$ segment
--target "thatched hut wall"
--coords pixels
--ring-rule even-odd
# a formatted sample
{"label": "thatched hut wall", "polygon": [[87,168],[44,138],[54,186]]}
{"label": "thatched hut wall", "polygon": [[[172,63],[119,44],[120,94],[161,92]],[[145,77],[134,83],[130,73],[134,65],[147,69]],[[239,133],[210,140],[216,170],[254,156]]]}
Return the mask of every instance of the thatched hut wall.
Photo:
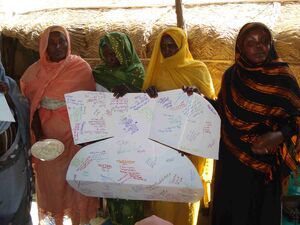
{"label": "thatched hut wall", "polygon": [[[176,26],[176,17],[174,7],[167,6],[161,7],[98,9],[65,9],[38,11],[15,16],[13,21],[5,23],[2,28],[2,35],[17,41],[19,53],[14,56],[14,66],[25,64],[22,68],[16,69],[13,72],[18,79],[28,63],[36,59],[37,54],[31,53],[38,50],[38,42],[40,33],[47,27],[54,24],[63,25],[68,29],[71,35],[73,53],[80,55],[84,58],[93,66],[99,63],[98,48],[98,43],[101,36],[112,31],[122,31],[130,36],[140,57],[146,66],[149,60],[155,40],[159,32],[168,26]],[[264,23],[271,29],[275,39],[278,52],[283,59],[289,63],[298,80],[300,80],[300,13],[300,2],[284,2],[240,3],[228,3],[197,5],[186,5],[183,11],[187,29],[191,51],[195,58],[201,60],[207,64],[213,78],[216,88],[219,89],[221,77],[224,71],[233,63],[235,38],[239,29],[246,23],[252,21],[259,21]],[[27,59],[27,53],[31,54],[32,60]],[[7,45],[4,40],[3,45]]]}

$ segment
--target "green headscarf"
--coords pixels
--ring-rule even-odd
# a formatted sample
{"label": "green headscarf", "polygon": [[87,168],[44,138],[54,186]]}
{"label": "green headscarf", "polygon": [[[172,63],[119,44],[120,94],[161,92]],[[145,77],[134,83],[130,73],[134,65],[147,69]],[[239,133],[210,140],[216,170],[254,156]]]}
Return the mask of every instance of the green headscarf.
{"label": "green headscarf", "polygon": [[118,32],[113,32],[106,35],[100,39],[99,48],[99,52],[100,58],[104,61],[103,51],[103,47],[106,45],[112,49],[120,63],[120,67],[112,67],[109,65],[104,63],[96,66],[93,71],[94,77],[97,83],[110,90],[118,85],[125,84],[129,88],[131,92],[140,92],[143,84],[144,76],[144,68],[129,38],[126,34]]}

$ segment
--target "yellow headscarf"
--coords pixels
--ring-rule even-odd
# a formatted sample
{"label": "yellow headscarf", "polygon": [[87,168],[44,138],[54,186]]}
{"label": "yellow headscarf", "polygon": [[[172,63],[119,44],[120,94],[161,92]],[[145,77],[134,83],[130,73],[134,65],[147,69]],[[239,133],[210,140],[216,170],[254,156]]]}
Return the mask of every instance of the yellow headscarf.
{"label": "yellow headscarf", "polygon": [[[175,27],[171,27],[166,29],[160,33],[155,43],[150,62],[148,66],[147,73],[143,86],[143,90],[144,90],[153,85],[155,86],[158,91],[163,91],[175,89],[180,88],[184,85],[189,86],[193,85],[197,87],[206,97],[211,98],[215,98],[215,92],[212,80],[209,72],[205,64],[200,61],[194,60],[189,50],[187,37],[184,31],[180,28]],[[161,52],[160,45],[161,40],[163,35],[167,35],[166,34],[170,35],[174,40],[178,46],[179,50],[176,54],[168,58],[164,58]]]}
{"label": "yellow headscarf", "polygon": [[[209,72],[205,64],[198,60],[194,60],[189,50],[187,37],[185,33],[182,29],[175,27],[171,27],[161,32],[156,40],[143,85],[143,90],[145,90],[149,87],[154,85],[158,91],[166,91],[180,88],[184,85],[189,86],[195,85],[207,98],[215,98],[215,92],[212,80]],[[173,223],[175,225],[196,225],[198,220],[198,215],[200,204],[199,202],[191,204],[178,203],[162,202],[152,202],[152,212],[158,216]],[[213,159],[205,159],[192,155],[188,156],[197,169],[202,178],[204,189],[204,204],[207,208],[210,200],[210,185],[212,177],[213,165]],[[176,43],[179,49],[179,50],[175,55],[165,58],[163,56],[160,48],[160,44],[162,37],[167,34],[170,35]]]}

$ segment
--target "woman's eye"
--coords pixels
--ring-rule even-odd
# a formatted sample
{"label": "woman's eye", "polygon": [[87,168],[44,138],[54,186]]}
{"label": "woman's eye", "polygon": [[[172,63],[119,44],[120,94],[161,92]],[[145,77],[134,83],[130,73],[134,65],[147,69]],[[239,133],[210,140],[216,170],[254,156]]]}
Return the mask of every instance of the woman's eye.
{"label": "woman's eye", "polygon": [[65,45],[66,43],[67,42],[63,39],[60,39],[59,43],[62,45]]}
{"label": "woman's eye", "polygon": [[261,42],[262,44],[267,45],[269,43],[268,39],[262,39]]}
{"label": "woman's eye", "polygon": [[255,46],[256,42],[255,44],[255,41],[248,41],[247,43],[246,41],[246,45],[249,47],[251,47]]}

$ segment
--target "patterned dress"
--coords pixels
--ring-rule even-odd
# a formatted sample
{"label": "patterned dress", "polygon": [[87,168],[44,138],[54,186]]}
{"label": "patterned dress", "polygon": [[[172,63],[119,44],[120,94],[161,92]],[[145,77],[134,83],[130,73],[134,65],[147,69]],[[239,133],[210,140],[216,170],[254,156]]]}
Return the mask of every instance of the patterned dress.
{"label": "patterned dress", "polygon": [[[296,170],[296,160],[299,149],[299,144],[294,148],[290,137],[299,131],[300,105],[300,96],[299,87],[296,80],[289,69],[288,64],[281,61],[277,56],[269,29],[261,23],[248,23],[241,30],[236,40],[235,64],[228,69],[223,76],[222,85],[218,98],[217,107],[222,120],[221,139],[219,157],[216,167],[212,224],[217,225],[231,224],[236,225],[263,225],[268,224],[277,225],[281,224],[281,180],[292,170]],[[255,65],[247,60],[242,51],[243,41],[249,32],[257,29],[264,30],[270,37],[270,48],[269,55],[263,64]],[[265,133],[281,131],[284,137],[284,143],[265,154],[255,154],[251,148],[256,139]]]}
{"label": "patterned dress", "polygon": [[[93,71],[94,78],[98,84],[110,91],[115,87],[119,85],[124,85],[128,88],[130,92],[140,92],[143,84],[144,76],[144,68],[134,48],[130,39],[126,34],[118,32],[112,32],[100,39],[99,50],[100,57],[105,63],[105,56],[103,53],[104,46],[108,46],[114,53],[119,62],[120,66],[114,67],[104,63],[96,66]],[[134,225],[138,221],[144,218],[143,201],[128,200],[122,199],[108,199],[107,201],[111,222],[115,225]]]}

